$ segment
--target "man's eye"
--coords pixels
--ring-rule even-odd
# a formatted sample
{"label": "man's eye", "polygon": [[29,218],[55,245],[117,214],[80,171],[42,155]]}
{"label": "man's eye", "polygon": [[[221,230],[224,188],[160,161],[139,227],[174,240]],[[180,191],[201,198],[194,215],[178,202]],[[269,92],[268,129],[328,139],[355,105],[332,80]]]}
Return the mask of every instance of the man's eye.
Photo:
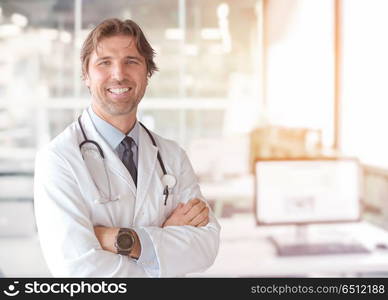
{"label": "man's eye", "polygon": [[138,61],[136,60],[129,60],[128,59],[127,64],[138,64]]}
{"label": "man's eye", "polygon": [[101,65],[108,65],[111,63],[108,61],[102,61],[98,64]]}

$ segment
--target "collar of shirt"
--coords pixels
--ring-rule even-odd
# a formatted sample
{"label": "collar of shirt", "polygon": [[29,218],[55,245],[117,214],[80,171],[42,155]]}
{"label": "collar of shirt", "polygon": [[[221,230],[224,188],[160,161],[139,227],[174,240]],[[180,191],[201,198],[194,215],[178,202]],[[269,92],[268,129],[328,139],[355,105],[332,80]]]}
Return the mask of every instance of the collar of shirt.
{"label": "collar of shirt", "polygon": [[[93,111],[92,107],[88,107],[88,111],[93,123],[97,131],[106,141],[112,148],[117,151],[117,149],[121,142],[125,138],[125,134],[106,121],[101,118]],[[131,137],[134,141],[137,147],[139,138],[139,125],[136,119],[135,125],[132,129],[127,136]]]}

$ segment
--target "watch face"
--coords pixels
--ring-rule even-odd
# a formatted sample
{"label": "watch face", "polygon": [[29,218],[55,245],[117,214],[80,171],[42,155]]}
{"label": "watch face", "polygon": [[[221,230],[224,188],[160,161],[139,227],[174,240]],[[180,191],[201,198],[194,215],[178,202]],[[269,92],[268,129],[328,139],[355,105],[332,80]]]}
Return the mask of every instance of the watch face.
{"label": "watch face", "polygon": [[124,234],[120,234],[117,239],[117,244],[120,249],[125,250],[131,250],[131,249],[133,245],[133,240],[132,236],[128,233],[122,233]]}

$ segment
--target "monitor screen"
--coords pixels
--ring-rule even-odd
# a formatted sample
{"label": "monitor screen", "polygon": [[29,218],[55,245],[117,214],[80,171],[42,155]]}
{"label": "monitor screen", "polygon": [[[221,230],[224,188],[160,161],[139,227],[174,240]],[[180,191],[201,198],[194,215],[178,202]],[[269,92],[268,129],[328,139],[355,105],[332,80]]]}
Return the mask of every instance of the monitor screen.
{"label": "monitor screen", "polygon": [[294,224],[349,221],[357,221],[360,217],[360,168],[357,159],[296,159],[294,160],[261,160],[256,162],[255,169],[255,210],[257,224]]}

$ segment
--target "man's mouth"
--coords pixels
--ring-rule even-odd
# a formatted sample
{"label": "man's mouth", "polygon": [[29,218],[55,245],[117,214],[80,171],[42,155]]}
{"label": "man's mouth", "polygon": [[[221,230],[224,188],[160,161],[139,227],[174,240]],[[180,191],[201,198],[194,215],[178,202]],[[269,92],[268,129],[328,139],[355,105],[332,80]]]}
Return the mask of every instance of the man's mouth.
{"label": "man's mouth", "polygon": [[108,88],[107,90],[111,93],[118,95],[128,92],[131,88]]}

